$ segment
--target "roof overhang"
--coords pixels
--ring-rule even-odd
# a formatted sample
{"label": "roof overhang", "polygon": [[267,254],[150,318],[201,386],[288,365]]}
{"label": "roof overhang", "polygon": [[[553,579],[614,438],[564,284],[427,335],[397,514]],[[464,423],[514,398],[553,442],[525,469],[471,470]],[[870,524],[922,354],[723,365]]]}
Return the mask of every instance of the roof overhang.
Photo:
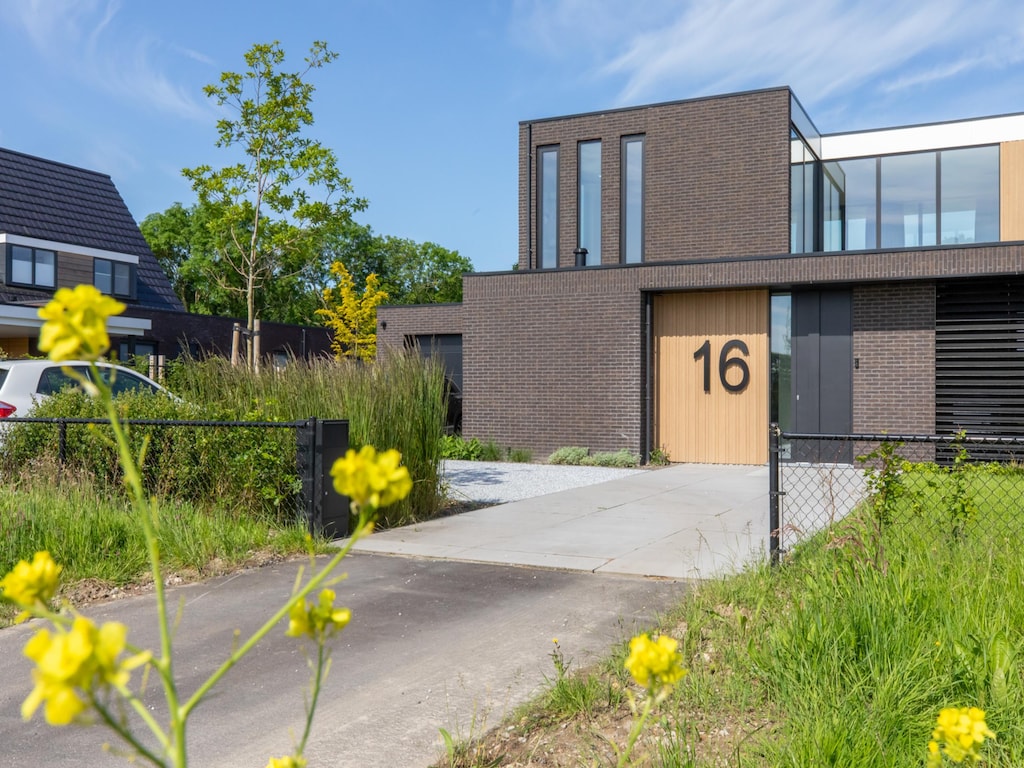
{"label": "roof overhang", "polygon": [[8,243],[27,247],[66,252],[94,258],[98,258],[135,264],[139,263],[139,256],[85,246],[48,240],[8,233],[0,232],[0,244]]}
{"label": "roof overhang", "polygon": [[[13,305],[0,305],[0,338],[15,338],[38,334],[43,322],[38,315],[38,308],[33,306]],[[108,335],[117,336],[141,336],[151,329],[151,320],[147,319],[122,316],[111,316],[107,322]]]}

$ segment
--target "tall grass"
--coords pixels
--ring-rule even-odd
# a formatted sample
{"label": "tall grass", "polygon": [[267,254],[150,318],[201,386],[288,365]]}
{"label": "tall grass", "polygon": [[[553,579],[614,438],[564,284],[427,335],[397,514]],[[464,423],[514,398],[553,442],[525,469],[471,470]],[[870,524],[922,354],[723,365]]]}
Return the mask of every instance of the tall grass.
{"label": "tall grass", "polygon": [[[741,714],[750,733],[741,746],[743,764],[771,766],[920,766],[938,710],[947,706],[980,706],[999,740],[986,748],[991,766],[1020,765],[1024,760],[1024,678],[1019,650],[1024,640],[1024,561],[1017,548],[1024,532],[1024,517],[1018,503],[1008,499],[995,503],[1003,512],[998,521],[982,516],[955,532],[951,528],[947,489],[938,482],[916,484],[878,540],[868,507],[804,544],[779,568],[758,567],[736,577],[702,585],[683,606],[679,618],[692,671],[682,689],[689,710]],[[999,477],[1000,484],[1019,501],[1022,478]],[[881,542],[885,557],[876,557]]]}
{"label": "tall grass", "polygon": [[[120,587],[145,578],[150,570],[140,521],[127,502],[102,490],[88,476],[56,470],[52,473],[24,476],[20,482],[0,485],[0,574],[9,572],[19,560],[30,559],[35,551],[48,550],[63,568],[62,583],[70,584],[86,579]],[[239,515],[219,505],[200,506],[163,499],[160,503],[158,538],[163,562],[169,571],[210,574],[244,563],[259,551],[280,555],[306,552],[305,529],[298,521],[278,526],[266,518]],[[12,610],[0,614],[0,625],[11,618]],[[59,484],[52,483],[53,475],[59,475]],[[325,544],[319,541],[316,548],[323,550]]]}
{"label": "tall grass", "polygon": [[393,355],[369,365],[360,362],[323,359],[295,360],[281,370],[270,369],[254,374],[219,358],[179,363],[169,370],[168,386],[186,401],[216,404],[235,418],[255,418],[292,421],[311,417],[348,419],[350,428],[350,443],[356,448],[369,443],[380,449],[399,449],[414,481],[414,490],[405,501],[387,508],[381,525],[392,526],[435,515],[439,505],[441,443],[446,415],[444,366],[437,360],[423,360],[417,353]]}

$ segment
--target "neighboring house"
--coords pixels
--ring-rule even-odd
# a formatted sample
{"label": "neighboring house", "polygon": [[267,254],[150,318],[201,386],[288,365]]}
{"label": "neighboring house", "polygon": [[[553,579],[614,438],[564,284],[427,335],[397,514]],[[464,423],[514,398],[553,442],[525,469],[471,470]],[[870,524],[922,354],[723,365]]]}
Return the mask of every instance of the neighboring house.
{"label": "neighboring house", "polygon": [[379,308],[381,346],[424,344],[426,337],[462,334],[463,433],[542,453],[567,444],[648,453],[663,447],[674,461],[759,464],[767,460],[768,423],[799,432],[979,433],[1024,435],[1024,122],[1019,115],[822,136],[787,87],[520,123],[519,259],[516,271],[465,275],[462,307]]}
{"label": "neighboring house", "polygon": [[[161,354],[173,358],[186,349],[193,353],[231,351],[232,319],[187,314],[110,178],[106,175],[0,148],[0,306],[0,349],[9,357],[38,355],[37,336],[41,323],[36,312],[59,287],[90,283],[127,304],[127,311],[109,321],[113,355],[123,360],[133,355]],[[322,354],[330,348],[326,330],[264,323],[262,348],[265,354]]]}

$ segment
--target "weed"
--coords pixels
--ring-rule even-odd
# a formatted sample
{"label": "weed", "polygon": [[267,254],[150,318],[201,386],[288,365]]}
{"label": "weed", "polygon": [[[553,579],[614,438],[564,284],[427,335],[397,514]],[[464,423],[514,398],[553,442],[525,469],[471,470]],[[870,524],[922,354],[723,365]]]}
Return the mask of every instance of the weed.
{"label": "weed", "polygon": [[532,453],[529,449],[515,448],[510,448],[508,452],[508,459],[510,462],[521,463],[530,463],[532,460]]}

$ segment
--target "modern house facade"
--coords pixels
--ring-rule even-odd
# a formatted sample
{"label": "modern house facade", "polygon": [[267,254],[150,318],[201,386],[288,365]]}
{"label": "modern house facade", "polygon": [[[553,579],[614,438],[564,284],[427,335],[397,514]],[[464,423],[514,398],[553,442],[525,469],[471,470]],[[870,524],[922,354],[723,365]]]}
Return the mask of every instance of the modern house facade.
{"label": "modern house facade", "polygon": [[[0,348],[7,357],[38,355],[36,344],[41,323],[36,312],[58,288],[88,283],[128,305],[125,313],[108,321],[113,354],[123,360],[135,355],[179,356],[183,351],[230,353],[234,319],[187,314],[109,176],[91,171],[0,148],[0,299]],[[330,350],[327,330],[263,323],[262,348],[265,354],[323,354]]]}
{"label": "modern house facade", "polygon": [[542,453],[566,444],[596,449],[665,450],[673,461],[756,464],[766,461],[770,420],[792,431],[822,433],[1024,433],[1024,114],[822,136],[788,87],[523,122],[519,132],[519,267],[511,272],[467,274],[462,306],[379,309],[381,346],[423,345],[430,335],[462,335],[463,433]]}

